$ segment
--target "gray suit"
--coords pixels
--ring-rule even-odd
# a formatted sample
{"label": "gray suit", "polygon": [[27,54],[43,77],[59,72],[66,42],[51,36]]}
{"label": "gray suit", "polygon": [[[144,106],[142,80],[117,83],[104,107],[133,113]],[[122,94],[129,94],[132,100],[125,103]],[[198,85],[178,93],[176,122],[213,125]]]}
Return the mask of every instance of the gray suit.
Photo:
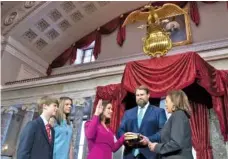
{"label": "gray suit", "polygon": [[161,159],[193,159],[192,151],[191,132],[190,126],[189,119],[187,115],[184,111],[180,110],[173,112],[171,116],[161,131],[161,143],[157,144],[155,147],[155,152],[161,155]]}

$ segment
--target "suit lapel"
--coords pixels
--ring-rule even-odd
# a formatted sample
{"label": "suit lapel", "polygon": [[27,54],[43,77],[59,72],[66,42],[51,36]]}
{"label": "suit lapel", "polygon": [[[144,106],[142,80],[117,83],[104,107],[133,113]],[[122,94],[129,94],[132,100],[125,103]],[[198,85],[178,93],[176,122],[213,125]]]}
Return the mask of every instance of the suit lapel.
{"label": "suit lapel", "polygon": [[132,115],[136,116],[135,121],[133,121],[134,126],[137,132],[139,131],[138,123],[137,119],[138,121],[138,106],[136,106],[136,107],[133,113],[135,113]]}
{"label": "suit lapel", "polygon": [[43,121],[41,117],[39,117],[39,121],[38,119],[42,132],[46,139],[50,146],[51,144],[49,141],[46,129]]}
{"label": "suit lapel", "polygon": [[139,130],[140,132],[143,126],[144,126],[145,120],[149,117],[151,112],[153,108],[152,109],[151,105],[149,105],[146,111],[142,120],[142,122],[140,126]]}

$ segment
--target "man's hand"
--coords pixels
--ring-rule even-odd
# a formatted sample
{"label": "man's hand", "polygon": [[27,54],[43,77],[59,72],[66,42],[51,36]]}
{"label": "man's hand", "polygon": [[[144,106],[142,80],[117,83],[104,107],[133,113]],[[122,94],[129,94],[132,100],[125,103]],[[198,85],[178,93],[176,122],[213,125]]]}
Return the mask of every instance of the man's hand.
{"label": "man's hand", "polygon": [[150,150],[150,151],[154,151],[155,147],[157,144],[158,143],[154,143],[150,142],[149,141],[148,146]]}
{"label": "man's hand", "polygon": [[140,140],[140,144],[145,146],[148,145],[149,141],[149,139],[145,136],[141,135],[139,136],[143,138]]}

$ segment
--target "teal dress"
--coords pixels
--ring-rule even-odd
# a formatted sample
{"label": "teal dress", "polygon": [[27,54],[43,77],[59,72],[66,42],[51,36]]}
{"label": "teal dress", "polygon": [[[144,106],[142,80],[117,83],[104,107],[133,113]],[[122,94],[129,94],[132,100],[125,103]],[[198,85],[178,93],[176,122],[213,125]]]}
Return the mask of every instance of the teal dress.
{"label": "teal dress", "polygon": [[54,149],[53,159],[69,159],[69,154],[71,142],[72,136],[72,129],[71,125],[68,125],[66,121],[67,120],[63,120],[59,126],[57,123],[56,123],[54,127],[55,132],[55,136]]}

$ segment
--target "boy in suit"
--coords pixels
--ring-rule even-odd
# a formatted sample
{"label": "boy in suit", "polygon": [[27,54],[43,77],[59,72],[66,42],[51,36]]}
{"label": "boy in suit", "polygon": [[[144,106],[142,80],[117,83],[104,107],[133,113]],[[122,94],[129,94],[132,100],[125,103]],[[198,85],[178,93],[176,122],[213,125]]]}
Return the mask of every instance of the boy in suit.
{"label": "boy in suit", "polygon": [[125,144],[124,156],[122,157],[125,159],[156,159],[156,155],[155,153],[150,151],[147,145],[148,145],[149,141],[158,142],[160,142],[160,131],[163,127],[167,119],[166,118],[165,110],[152,105],[150,105],[149,101],[150,93],[149,95],[149,90],[146,86],[141,86],[137,88],[135,93],[137,106],[131,109],[126,111],[122,119],[122,121],[117,134],[118,137],[122,136],[125,132],[132,132],[141,134],[142,138],[139,145],[135,146],[133,146],[128,143]]}
{"label": "boy in suit", "polygon": [[55,116],[58,108],[58,99],[46,96],[41,98],[38,104],[39,113],[41,113],[40,117],[32,121],[31,121],[26,125],[21,134],[17,151],[17,159],[52,159],[53,157],[53,153],[54,139],[55,133],[53,128],[48,123],[49,120],[51,116]]}

